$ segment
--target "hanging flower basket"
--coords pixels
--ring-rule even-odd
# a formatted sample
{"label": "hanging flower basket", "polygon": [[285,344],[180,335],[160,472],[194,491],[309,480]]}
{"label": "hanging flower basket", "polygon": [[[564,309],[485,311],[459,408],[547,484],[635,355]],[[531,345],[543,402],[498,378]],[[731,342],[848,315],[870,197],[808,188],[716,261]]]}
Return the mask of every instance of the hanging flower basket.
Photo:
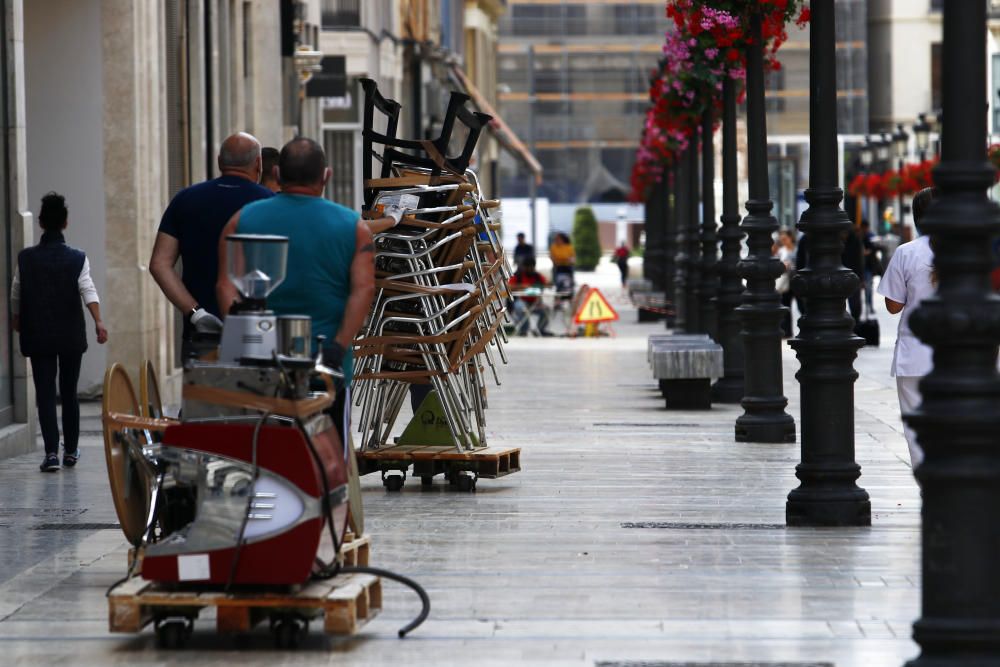
{"label": "hanging flower basket", "polygon": [[644,201],[656,183],[660,182],[667,166],[675,162],[698,131],[706,113],[717,116],[721,108],[723,82],[728,78],[738,82],[745,81],[746,51],[750,42],[749,23],[752,11],[760,11],[766,63],[772,70],[781,68],[775,54],[787,38],[786,25],[793,21],[802,27],[810,18],[809,9],[802,0],[667,0],[666,13],[673,23],[673,29],[666,34],[661,67],[654,75],[650,89],[651,106],[648,110],[632,174],[630,200]]}

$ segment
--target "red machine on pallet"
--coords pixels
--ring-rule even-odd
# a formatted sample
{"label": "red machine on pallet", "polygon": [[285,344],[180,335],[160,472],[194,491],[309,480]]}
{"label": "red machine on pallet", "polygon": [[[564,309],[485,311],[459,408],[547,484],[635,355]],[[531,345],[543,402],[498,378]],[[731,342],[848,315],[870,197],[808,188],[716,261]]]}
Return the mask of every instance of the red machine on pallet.
{"label": "red machine on pallet", "polygon": [[[266,296],[284,280],[287,250],[285,237],[229,236],[229,275],[244,297],[240,307],[225,320],[217,361],[194,360],[185,363],[181,420],[141,418],[105,409],[106,447],[114,500],[123,529],[130,541],[141,549],[141,576],[152,581],[218,585],[295,585],[332,568],[348,523],[349,452],[331,414],[338,372],[323,366],[319,355],[313,356],[309,317],[278,317],[266,308]],[[132,391],[127,378],[112,381],[113,367],[106,382],[105,405],[128,405],[114,396]]]}

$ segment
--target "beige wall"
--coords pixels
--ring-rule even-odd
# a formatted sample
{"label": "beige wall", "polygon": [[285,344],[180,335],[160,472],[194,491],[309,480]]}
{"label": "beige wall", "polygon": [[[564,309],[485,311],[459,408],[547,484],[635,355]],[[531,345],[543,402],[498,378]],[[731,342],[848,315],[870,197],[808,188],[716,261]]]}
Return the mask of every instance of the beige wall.
{"label": "beige wall", "polygon": [[170,368],[170,329],[164,319],[167,311],[163,305],[163,298],[148,272],[147,264],[159,219],[167,201],[165,162],[165,110],[163,99],[161,6],[158,0],[101,0],[101,47],[104,81],[104,184],[108,294],[106,319],[110,333],[108,361],[122,363],[135,374],[142,359],[152,359],[160,371]]}
{"label": "beige wall", "polygon": [[[31,243],[33,222],[27,198],[26,157],[23,8],[22,0],[11,0],[0,5],[0,19],[5,27],[7,58],[1,71],[6,78],[7,97],[0,102],[6,105],[6,124],[2,131],[6,134],[8,170],[6,174],[9,197],[4,215],[9,231],[10,244],[8,262],[14,262],[19,251]],[[36,430],[34,396],[29,364],[20,354],[16,333],[4,332],[12,336],[13,422],[0,430],[0,459],[35,450]]]}

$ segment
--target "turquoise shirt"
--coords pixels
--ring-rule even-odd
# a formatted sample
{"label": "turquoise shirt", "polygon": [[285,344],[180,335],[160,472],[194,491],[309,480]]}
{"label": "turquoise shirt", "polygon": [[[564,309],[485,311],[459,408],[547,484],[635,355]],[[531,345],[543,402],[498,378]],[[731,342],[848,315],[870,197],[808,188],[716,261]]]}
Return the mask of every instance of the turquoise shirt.
{"label": "turquoise shirt", "polygon": [[[300,314],[312,317],[312,335],[326,335],[328,341],[332,341],[342,322],[351,288],[350,269],[355,252],[358,213],[326,199],[304,195],[280,194],[272,198],[252,203],[242,209],[237,229],[239,234],[271,234],[289,237],[286,279],[267,298],[268,307],[277,314]],[[353,374],[353,354],[349,348],[344,359],[345,382],[349,385]]]}

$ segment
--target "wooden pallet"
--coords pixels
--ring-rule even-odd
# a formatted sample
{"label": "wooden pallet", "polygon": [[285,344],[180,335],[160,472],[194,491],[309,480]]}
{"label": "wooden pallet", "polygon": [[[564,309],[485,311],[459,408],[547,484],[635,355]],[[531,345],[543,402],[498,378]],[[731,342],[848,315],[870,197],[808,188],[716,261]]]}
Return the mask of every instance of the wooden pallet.
{"label": "wooden pallet", "polygon": [[363,475],[378,471],[393,470],[405,470],[412,464],[414,476],[427,477],[459,470],[471,472],[482,478],[498,478],[520,471],[520,448],[503,448],[489,447],[463,452],[457,452],[454,446],[438,446],[396,445],[391,447],[362,451],[357,454],[360,474]]}
{"label": "wooden pallet", "polygon": [[[212,607],[216,609],[216,630],[221,634],[246,633],[262,620],[275,615],[290,614],[308,618],[323,616],[324,632],[334,635],[352,635],[379,613],[382,607],[381,580],[376,576],[365,574],[341,574],[329,580],[312,582],[290,591],[276,592],[251,592],[226,593],[218,589],[194,588],[177,589],[134,577],[115,587],[108,595],[110,632],[136,633],[155,620],[171,617],[195,618],[202,609]],[[345,565],[368,565],[370,552],[370,538],[366,536],[345,542],[343,551]]]}

